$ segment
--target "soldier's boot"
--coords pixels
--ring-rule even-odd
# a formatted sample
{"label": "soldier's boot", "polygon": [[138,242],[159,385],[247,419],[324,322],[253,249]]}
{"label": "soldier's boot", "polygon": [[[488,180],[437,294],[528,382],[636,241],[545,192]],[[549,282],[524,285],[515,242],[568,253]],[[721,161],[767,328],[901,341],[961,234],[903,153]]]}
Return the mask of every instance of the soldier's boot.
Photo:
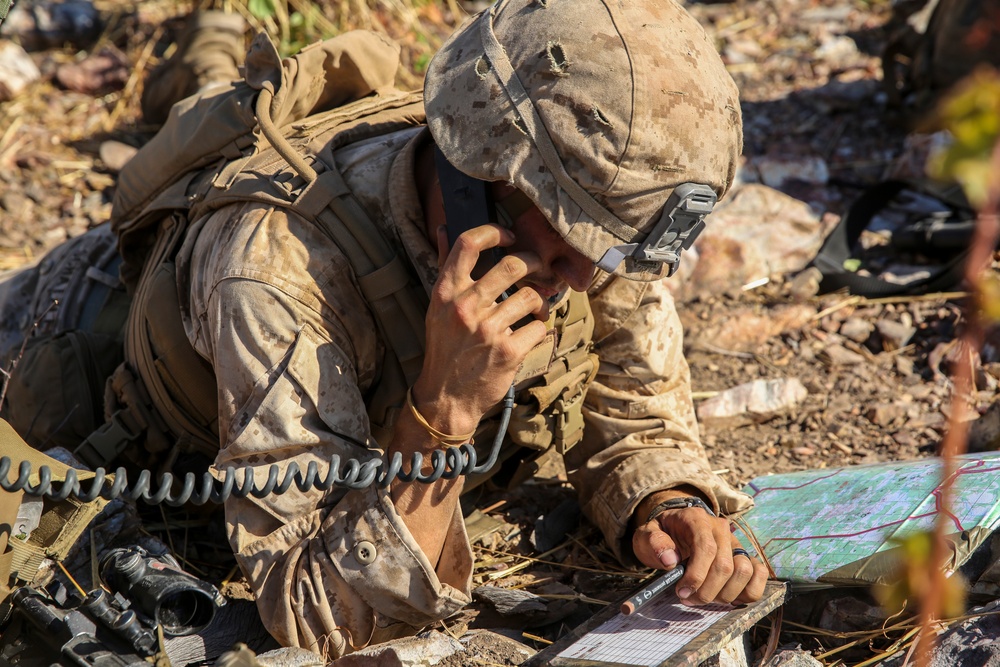
{"label": "soldier's boot", "polygon": [[165,62],[153,70],[145,84],[141,100],[141,106],[145,120],[152,124],[162,124],[166,119],[172,106],[179,101],[213,85],[223,84],[240,78],[239,67],[243,61],[245,50],[243,35],[247,26],[240,15],[215,11],[205,11],[191,16],[179,39],[176,52]]}

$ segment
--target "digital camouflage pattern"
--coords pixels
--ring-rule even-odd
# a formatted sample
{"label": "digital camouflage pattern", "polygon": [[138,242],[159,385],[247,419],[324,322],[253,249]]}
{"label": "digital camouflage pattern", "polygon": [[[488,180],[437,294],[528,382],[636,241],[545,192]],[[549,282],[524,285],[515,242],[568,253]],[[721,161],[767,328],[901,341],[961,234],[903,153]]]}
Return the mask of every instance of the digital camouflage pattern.
{"label": "digital camouflage pattern", "polygon": [[[181,293],[191,298],[183,309],[190,341],[213,366],[218,377],[222,447],[215,467],[251,465],[264,478],[268,465],[317,462],[322,473],[331,454],[361,459],[377,455],[350,443],[369,439],[365,397],[376,380],[385,345],[341,251],[312,224],[286,211],[251,203],[226,207],[194,225],[178,259]],[[231,543],[256,595],[265,624],[280,643],[306,647],[335,656],[372,641],[384,640],[450,615],[470,600],[472,556],[458,510],[439,564],[428,563],[384,491],[371,489],[228,500],[225,512]],[[566,462],[584,509],[619,555],[628,560],[628,546],[621,543],[633,509],[648,493],[682,484],[694,484],[725,514],[747,510],[750,501],[713,475],[698,440],[678,319],[665,285],[603,277],[590,292],[601,369],[585,400],[585,439],[568,453]],[[425,130],[410,129],[343,148],[335,156],[349,186],[428,289],[436,278],[436,253],[422,232],[423,218],[412,174],[417,143],[429,139]],[[365,541],[377,555],[370,563],[358,558]]]}
{"label": "digital camouflage pattern", "polygon": [[[541,136],[531,136],[523,114],[515,109],[511,96],[518,85],[503,81],[501,61],[504,54],[531,102],[521,109],[538,112],[540,134],[547,129],[567,175],[628,227],[648,232],[675,186],[689,181],[711,186],[720,198],[731,186],[742,145],[742,127],[738,91],[704,29],[674,0],[639,0],[622,3],[608,0],[501,0],[495,7],[495,21],[488,10],[453,34],[431,61],[425,82],[425,105],[432,134],[448,160],[464,173],[489,181],[507,180],[528,195],[573,248],[596,261],[625,239],[608,231],[584,211],[580,197],[557,183],[539,148]],[[490,23],[501,51],[498,57],[486,53]],[[627,277],[653,280],[657,273],[633,274]]]}
{"label": "digital camouflage pattern", "polygon": [[[373,443],[365,400],[377,382],[386,347],[343,252],[314,224],[289,211],[266,204],[242,202],[225,206],[193,222],[176,259],[183,326],[193,348],[212,365],[218,384],[220,450],[213,468],[249,466],[262,477],[270,465],[317,464],[322,475],[331,456],[366,459],[380,454],[357,443]],[[537,100],[540,114],[555,136],[566,170],[615,215],[640,230],[656,215],[676,183],[699,180],[724,193],[731,181],[741,136],[735,90],[701,29],[676,3],[646,1],[611,7],[597,0],[585,11],[569,0],[510,1],[500,4],[495,32],[528,89],[551,95]],[[254,592],[264,624],[281,644],[306,647],[333,658],[362,645],[391,638],[451,615],[470,600],[472,554],[458,509],[439,563],[429,563],[385,492],[370,488],[227,500],[225,510],[230,542]],[[585,398],[585,438],[564,457],[583,509],[618,556],[628,563],[632,550],[623,541],[631,513],[648,494],[680,485],[694,485],[723,515],[744,512],[752,502],[713,475],[698,439],[679,320],[665,285],[601,274],[589,290],[599,371]],[[593,257],[619,241],[581,214],[577,203],[552,181],[513,119],[503,91],[476,64],[481,52],[467,26],[431,64],[427,87],[432,132],[455,165],[477,177],[511,180],[533,198],[570,242]],[[428,293],[436,280],[437,252],[427,239],[414,177],[415,152],[431,133],[413,127],[349,145],[335,152],[335,162],[352,192]],[[51,282],[44,274],[19,273],[7,291],[5,309],[44,301]],[[105,227],[75,242],[110,241]],[[19,339],[12,327],[3,343],[14,346]],[[608,47],[591,61],[596,43]]]}

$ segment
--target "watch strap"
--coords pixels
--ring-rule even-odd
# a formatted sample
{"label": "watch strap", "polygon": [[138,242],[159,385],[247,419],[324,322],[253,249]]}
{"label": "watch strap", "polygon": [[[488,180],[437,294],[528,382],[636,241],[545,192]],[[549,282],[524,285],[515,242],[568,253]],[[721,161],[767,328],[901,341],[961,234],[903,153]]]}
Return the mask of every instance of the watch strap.
{"label": "watch strap", "polygon": [[656,505],[650,512],[645,523],[652,521],[662,513],[669,510],[693,507],[699,507],[703,509],[710,515],[715,516],[713,511],[702,499],[691,496],[683,496],[669,499]]}

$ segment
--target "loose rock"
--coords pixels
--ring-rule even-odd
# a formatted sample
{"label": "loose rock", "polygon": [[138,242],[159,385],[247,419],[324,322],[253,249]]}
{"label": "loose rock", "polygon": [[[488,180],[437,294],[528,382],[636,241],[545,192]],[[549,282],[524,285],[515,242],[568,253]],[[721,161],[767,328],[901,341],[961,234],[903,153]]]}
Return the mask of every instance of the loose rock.
{"label": "loose rock", "polygon": [[464,650],[464,646],[457,640],[437,631],[431,631],[423,636],[402,639],[367,647],[338,659],[334,664],[338,667],[431,667]]}
{"label": "loose rock", "polygon": [[[724,200],[709,217],[705,230],[696,241],[697,259],[687,278],[682,281],[675,281],[676,275],[666,283],[679,301],[738,291],[743,285],[772,275],[800,271],[813,259],[825,236],[836,220],[821,216],[806,203],[764,185],[746,184],[737,189]],[[694,253],[685,253],[689,266],[694,260]]]}
{"label": "loose rock", "polygon": [[[930,667],[953,667],[957,665],[972,665],[993,666],[1000,665],[1000,644],[996,639],[1000,634],[1000,615],[995,614],[1000,608],[1000,601],[995,601],[985,607],[975,610],[985,615],[972,618],[948,630],[938,637],[930,662]],[[900,651],[883,663],[887,667],[902,667],[906,662],[906,651]]]}
{"label": "loose rock", "polygon": [[856,317],[850,317],[843,322],[840,327],[839,333],[845,337],[858,343],[862,343],[866,341],[870,335],[873,329],[873,325],[869,322],[863,319]]}
{"label": "loose rock", "polygon": [[909,343],[916,330],[913,326],[909,326],[903,323],[890,320],[880,320],[875,324],[882,338],[882,343],[884,351],[892,351],[900,349]]}
{"label": "loose rock", "polygon": [[820,628],[834,632],[851,632],[876,627],[887,618],[885,611],[877,604],[869,602],[858,597],[844,595],[827,601],[817,623]]}
{"label": "loose rock", "polygon": [[539,517],[531,534],[530,538],[533,545],[539,552],[546,552],[553,548],[566,539],[566,535],[578,526],[581,515],[581,511],[577,499],[567,499],[546,515]]}
{"label": "loose rock", "polygon": [[826,184],[829,179],[829,171],[824,160],[818,157],[782,157],[765,157],[757,160],[756,164],[762,182],[766,185],[773,188],[780,188],[793,180],[816,184]]}
{"label": "loose rock", "polygon": [[66,64],[59,67],[55,75],[58,82],[69,90],[91,95],[102,95],[123,89],[129,78],[130,69],[125,56],[115,47],[106,47],[97,53],[89,56],[79,62]]}
{"label": "loose rock", "polygon": [[696,349],[705,342],[711,350],[719,348],[730,351],[747,351],[759,349],[760,345],[769,339],[788,331],[800,328],[810,321],[817,311],[814,306],[802,305],[776,306],[765,311],[748,308],[734,310],[731,316],[714,322],[708,327],[689,320],[686,315],[682,315],[686,333],[686,343]]}
{"label": "loose rock", "polygon": [[820,667],[824,664],[814,658],[807,652],[800,649],[792,649],[790,650],[783,650],[779,652],[766,662],[761,665],[761,667]]}
{"label": "loose rock", "polygon": [[547,611],[547,606],[544,600],[538,596],[529,592],[517,589],[506,589],[495,586],[480,586],[472,591],[474,599],[487,601],[500,614],[506,616],[529,615],[542,615]]}
{"label": "loose rock", "polygon": [[865,357],[855,352],[851,351],[840,345],[834,344],[826,347],[820,354],[821,359],[832,366],[853,366],[867,362]]}
{"label": "loose rock", "polygon": [[17,44],[7,41],[0,41],[0,102],[11,100],[19,95],[27,86],[41,78],[41,73],[29,55]]}
{"label": "loose rock", "polygon": [[903,418],[906,414],[906,410],[905,406],[898,403],[885,404],[883,403],[870,408],[865,415],[872,423],[878,426],[886,426],[894,422]]}
{"label": "loose rock", "polygon": [[993,403],[984,415],[971,424],[968,439],[968,452],[980,452],[996,450],[1000,447],[1000,403]]}
{"label": "loose rock", "polygon": [[729,389],[702,403],[697,410],[698,419],[705,423],[737,417],[748,417],[755,421],[764,421],[798,404],[807,397],[808,391],[797,378],[790,379],[758,380]]}
{"label": "loose rock", "polygon": [[483,629],[469,631],[459,639],[465,647],[465,652],[454,654],[440,663],[435,667],[465,667],[469,665],[486,664],[502,666],[513,665],[519,665],[535,654],[534,650],[516,640],[498,633]]}

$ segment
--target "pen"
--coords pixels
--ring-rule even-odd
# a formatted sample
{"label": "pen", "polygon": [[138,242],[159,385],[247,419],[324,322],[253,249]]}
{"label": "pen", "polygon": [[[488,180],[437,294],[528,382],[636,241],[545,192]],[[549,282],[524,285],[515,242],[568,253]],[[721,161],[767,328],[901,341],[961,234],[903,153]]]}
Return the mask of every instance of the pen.
{"label": "pen", "polygon": [[634,612],[642,605],[653,599],[654,597],[668,589],[678,581],[683,575],[685,570],[683,564],[678,564],[674,569],[667,572],[655,580],[650,584],[638,592],[622,604],[620,609],[622,614],[628,615]]}

